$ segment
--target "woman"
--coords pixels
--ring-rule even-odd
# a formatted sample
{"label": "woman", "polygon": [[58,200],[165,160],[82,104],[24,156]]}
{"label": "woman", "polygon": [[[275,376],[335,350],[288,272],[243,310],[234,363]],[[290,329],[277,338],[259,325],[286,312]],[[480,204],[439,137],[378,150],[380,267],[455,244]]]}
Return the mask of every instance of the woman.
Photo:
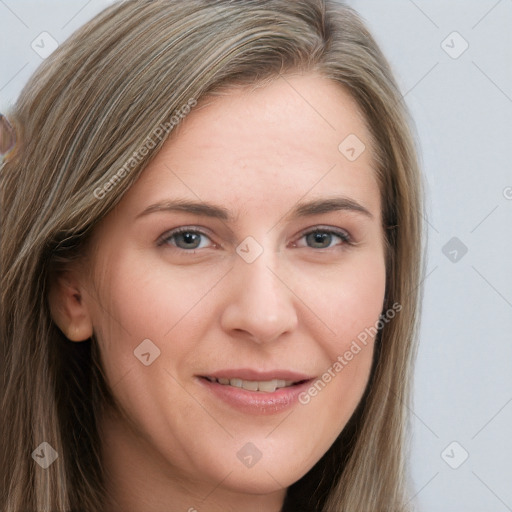
{"label": "woman", "polygon": [[420,301],[421,249],[421,191],[418,167],[404,107],[385,58],[354,11],[331,1],[132,0],[111,6],[85,25],[47,59],[26,86],[8,117],[18,142],[2,166],[2,336],[4,355],[2,446],[2,511],[47,511],[347,511],[409,511],[404,453],[411,374]]}

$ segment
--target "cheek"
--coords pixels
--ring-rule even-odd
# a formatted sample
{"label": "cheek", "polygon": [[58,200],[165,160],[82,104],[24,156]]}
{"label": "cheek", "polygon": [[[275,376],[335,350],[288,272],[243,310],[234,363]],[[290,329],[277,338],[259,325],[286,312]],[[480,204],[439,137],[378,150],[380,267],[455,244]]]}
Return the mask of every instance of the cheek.
{"label": "cheek", "polygon": [[345,425],[361,398],[369,378],[373,356],[374,340],[378,330],[385,292],[385,260],[376,253],[361,258],[314,279],[317,285],[313,287],[313,280],[302,279],[301,297],[306,298],[306,305],[315,313],[316,319],[312,319],[309,323],[311,335],[316,339],[324,354],[326,363],[322,374],[300,398],[301,404],[310,406],[314,411],[315,417],[324,418],[326,425],[337,425],[338,432]]}
{"label": "cheek", "polygon": [[207,294],[215,284],[221,274],[221,270],[191,273],[167,263],[160,254],[147,256],[129,247],[118,250],[118,255],[109,255],[108,261],[96,274],[97,295],[102,300],[95,300],[93,304],[97,330],[111,328],[120,336],[114,336],[118,343],[126,346],[128,338],[140,342],[146,338],[163,339]]}
{"label": "cheek", "polygon": [[[147,262],[143,262],[138,259],[136,253],[120,250],[120,254],[126,254],[108,259],[108,263],[96,275],[97,298],[93,302],[94,331],[100,345],[104,367],[111,385],[114,385],[129,372],[135,371],[139,372],[157,360],[164,348],[161,341],[190,309],[195,293],[184,296],[181,284],[172,281],[155,271],[147,268]],[[179,355],[180,343],[172,348]]]}
{"label": "cheek", "polygon": [[[349,347],[352,341],[375,325],[382,311],[386,282],[386,272],[384,259],[380,252],[369,252],[364,254],[353,253],[339,265],[324,269],[320,272],[304,271],[300,280],[297,280],[297,293],[306,306],[316,315],[317,321],[307,323],[313,328],[317,328],[316,338],[322,346],[332,362]],[[324,336],[320,336],[321,330]]]}

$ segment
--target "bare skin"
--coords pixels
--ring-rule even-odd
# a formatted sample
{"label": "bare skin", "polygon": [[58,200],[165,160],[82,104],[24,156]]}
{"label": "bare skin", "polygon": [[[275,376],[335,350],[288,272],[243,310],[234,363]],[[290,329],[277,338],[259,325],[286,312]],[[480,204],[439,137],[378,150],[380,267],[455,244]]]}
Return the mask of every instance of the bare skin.
{"label": "bare skin", "polygon": [[[288,487],[302,477],[323,455],[343,429],[360,400],[368,380],[373,352],[373,339],[337,372],[332,366],[364,329],[375,325],[382,310],[385,288],[385,264],[379,188],[373,167],[369,133],[353,100],[337,84],[313,74],[284,77],[258,90],[235,89],[193,109],[120,203],[95,229],[91,275],[80,267],[70,268],[51,293],[53,318],[71,341],[82,341],[94,334],[100,346],[108,382],[124,414],[108,413],[102,423],[103,455],[111,497],[107,512],[280,511]],[[242,409],[218,397],[204,377],[227,370],[265,372],[266,376],[286,370],[317,381],[330,367],[335,376],[305,403],[295,402],[277,412]],[[212,203],[228,211],[233,219],[220,219],[201,214],[162,208],[162,204],[176,199]],[[297,205],[333,197],[345,199],[345,208],[294,217]],[[352,162],[337,147],[350,134],[355,134],[367,148]],[[145,366],[134,354],[145,339],[145,357],[152,362]],[[171,232],[184,226],[189,234]],[[251,263],[243,258],[258,255]]]}

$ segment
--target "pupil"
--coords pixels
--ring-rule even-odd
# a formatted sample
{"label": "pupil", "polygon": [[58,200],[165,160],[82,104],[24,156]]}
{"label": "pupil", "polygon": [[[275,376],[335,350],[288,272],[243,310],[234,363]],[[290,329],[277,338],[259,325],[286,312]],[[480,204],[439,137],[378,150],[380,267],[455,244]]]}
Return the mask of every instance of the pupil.
{"label": "pupil", "polygon": [[197,237],[197,234],[191,233],[185,233],[181,236],[183,236],[185,243],[186,244],[194,244],[195,241],[195,237]]}
{"label": "pupil", "polygon": [[328,246],[329,244],[329,239],[330,235],[326,233],[314,233],[312,234],[313,238],[313,243],[319,244],[324,246]]}

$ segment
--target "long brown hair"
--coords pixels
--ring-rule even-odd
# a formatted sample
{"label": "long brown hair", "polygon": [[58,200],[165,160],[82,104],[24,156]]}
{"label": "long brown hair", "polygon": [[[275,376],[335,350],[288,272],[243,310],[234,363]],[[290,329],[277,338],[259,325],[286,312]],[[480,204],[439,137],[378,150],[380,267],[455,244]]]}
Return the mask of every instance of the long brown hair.
{"label": "long brown hair", "polygon": [[[387,278],[384,311],[399,303],[402,311],[378,331],[370,379],[363,398],[343,432],[321,460],[300,481],[289,487],[283,511],[398,512],[409,510],[406,470],[407,418],[421,298],[422,252],[422,191],[417,159],[407,112],[389,66],[369,32],[352,9],[330,0],[128,0],[107,8],[71,36],[38,69],[7,116],[16,130],[17,144],[0,171],[2,219],[1,256],[1,336],[2,358],[1,490],[0,507],[4,512],[101,511],[105,496],[98,430],[98,412],[111,397],[102,375],[101,359],[94,337],[83,343],[70,343],[52,321],[47,298],[49,281],[58,266],[80,256],[93,227],[116,205],[165,142],[165,136],[131,166],[125,166],[157,127],[167,122],[184,105],[227,87],[260,83],[294,72],[315,72],[332,79],[352,95],[365,118],[375,143],[375,165],[381,191],[383,224],[387,246]],[[30,455],[44,441],[59,455],[47,469],[43,470]],[[116,176],[115,186],[105,187]]]}

